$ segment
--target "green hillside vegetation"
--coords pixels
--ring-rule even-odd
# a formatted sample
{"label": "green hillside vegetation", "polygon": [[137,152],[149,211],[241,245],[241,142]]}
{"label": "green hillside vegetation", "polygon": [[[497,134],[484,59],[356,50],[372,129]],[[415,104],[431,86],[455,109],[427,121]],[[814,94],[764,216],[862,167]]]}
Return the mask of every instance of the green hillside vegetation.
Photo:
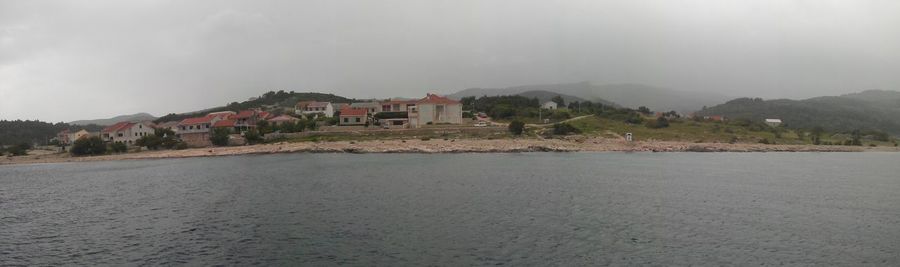
{"label": "green hillside vegetation", "polygon": [[732,100],[720,105],[704,109],[698,112],[699,116],[723,115],[727,118],[740,118],[761,121],[767,118],[774,118],[781,119],[787,128],[809,130],[820,127],[826,131],[848,134],[855,130],[866,131],[875,133],[882,132],[896,136],[900,136],[900,92],[892,91],[866,91],[860,93],[838,96],[819,97],[803,100],[789,100],[785,99],[771,100],[763,100],[759,98],[741,98]]}
{"label": "green hillside vegetation", "polygon": [[222,107],[218,107],[196,112],[178,114],[172,113],[159,118],[154,121],[156,123],[171,121],[179,121],[187,118],[205,115],[207,113],[223,111],[235,111],[244,110],[252,108],[261,108],[269,106],[286,107],[293,107],[297,103],[301,101],[313,101],[339,103],[350,103],[357,102],[357,100],[331,94],[309,92],[301,93],[292,91],[288,92],[281,90],[279,91],[270,91],[262,95],[255,99],[241,102],[234,102]]}
{"label": "green hillside vegetation", "polygon": [[519,95],[508,95],[504,96],[483,96],[476,99],[475,97],[465,97],[461,99],[463,106],[463,110],[478,112],[483,112],[496,121],[507,122],[516,120],[531,124],[542,123],[541,119],[548,119],[552,122],[557,122],[580,116],[594,114],[600,112],[617,112],[622,111],[626,114],[635,112],[626,109],[618,108],[614,106],[606,105],[589,101],[567,103],[559,97],[557,101],[562,102],[559,109],[555,110],[542,110],[540,100],[536,98],[530,98]]}
{"label": "green hillside vegetation", "polygon": [[698,119],[672,118],[666,120],[668,124],[664,127],[657,127],[656,122],[657,118],[641,115],[642,123],[629,123],[615,115],[611,116],[607,113],[568,122],[586,135],[610,138],[621,138],[627,133],[632,133],[635,141],[672,141],[695,142],[793,144],[849,145],[882,146],[894,146],[896,140],[891,139],[883,140],[872,135],[858,134],[859,143],[854,145],[854,134],[838,134],[821,131],[808,131],[778,127],[771,127],[762,123],[755,122],[748,120],[737,120],[721,122]]}
{"label": "green hillside vegetation", "polygon": [[56,137],[56,134],[64,130],[77,131],[83,129],[92,132],[100,131],[104,126],[92,125],[77,126],[64,123],[51,123],[34,120],[16,120],[12,121],[4,120],[0,120],[0,146],[25,143],[32,144],[44,145],[49,143],[50,139]]}

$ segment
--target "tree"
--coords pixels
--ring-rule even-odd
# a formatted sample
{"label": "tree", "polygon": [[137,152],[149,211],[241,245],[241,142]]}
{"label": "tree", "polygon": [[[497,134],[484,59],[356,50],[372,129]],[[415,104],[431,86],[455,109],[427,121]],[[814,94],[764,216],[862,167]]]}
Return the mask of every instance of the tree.
{"label": "tree", "polygon": [[554,97],[550,100],[556,103],[558,107],[566,107],[564,99],[559,95],[558,95]]}
{"label": "tree", "polygon": [[27,143],[24,142],[19,144],[11,146],[12,147],[7,148],[7,152],[12,156],[20,156],[25,155],[27,154],[27,150],[31,148],[31,145]]}
{"label": "tree", "polygon": [[553,125],[553,134],[558,135],[566,135],[574,133],[575,134],[581,133],[581,130],[567,123],[557,123]]}
{"label": "tree", "polygon": [[151,150],[155,150],[159,149],[163,142],[162,138],[159,137],[154,134],[155,135],[150,135],[144,136],[135,141],[135,145],[139,146],[140,147],[146,147]]}
{"label": "tree", "polygon": [[[246,132],[245,131],[244,136],[249,144],[255,144],[263,140],[261,136],[257,130],[252,128]],[[226,142],[227,144],[227,139]]]}
{"label": "tree", "polygon": [[257,128],[260,134],[264,134],[271,133],[273,130],[271,126],[270,128],[270,124],[268,121],[264,120],[260,120],[257,124]]}
{"label": "tree", "polygon": [[122,153],[127,152],[127,145],[121,142],[115,142],[111,144],[110,145],[110,150],[115,153]]}
{"label": "tree", "polygon": [[107,150],[107,146],[101,138],[96,136],[92,136],[94,137],[82,138],[75,141],[69,152],[73,155],[79,156],[88,155],[98,155],[105,154]]}
{"label": "tree", "polygon": [[230,130],[226,128],[214,128],[211,137],[210,135],[210,140],[213,145],[220,146],[227,146],[228,144],[229,135],[231,134]]}
{"label": "tree", "polygon": [[858,129],[852,132],[852,139],[850,145],[857,146],[862,146],[860,129],[859,131]]}
{"label": "tree", "polygon": [[653,121],[648,121],[647,126],[646,124],[647,127],[656,129],[659,128],[665,128],[669,126],[670,125],[668,120],[664,117],[660,117]]}
{"label": "tree", "polygon": [[514,120],[509,124],[508,129],[513,135],[521,135],[524,131],[525,126],[524,122],[518,120]]}
{"label": "tree", "polygon": [[651,110],[645,106],[640,106],[637,111],[643,114],[647,115],[651,114]]}

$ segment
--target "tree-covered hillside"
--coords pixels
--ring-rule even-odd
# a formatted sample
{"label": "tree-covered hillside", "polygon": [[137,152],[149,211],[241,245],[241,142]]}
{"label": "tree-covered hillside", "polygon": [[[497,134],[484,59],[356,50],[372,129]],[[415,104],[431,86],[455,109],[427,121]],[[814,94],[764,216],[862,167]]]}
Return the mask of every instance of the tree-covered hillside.
{"label": "tree-covered hillside", "polygon": [[769,118],[781,119],[787,127],[794,128],[811,129],[819,126],[828,131],[843,132],[849,132],[855,130],[877,130],[886,132],[896,136],[900,134],[900,92],[892,91],[867,91],[859,93],[839,96],[818,97],[804,100],[789,100],[785,99],[771,100],[764,100],[757,98],[739,98],[698,112],[699,115],[707,116],[712,115],[723,115],[727,118],[744,118],[760,121]]}
{"label": "tree-covered hillside", "polygon": [[178,114],[172,113],[159,118],[155,122],[179,121],[188,118],[202,115],[210,112],[227,111],[236,111],[267,106],[292,107],[299,101],[314,101],[338,103],[351,103],[357,100],[331,94],[309,92],[299,93],[293,91],[287,92],[282,90],[278,91],[270,91],[254,99],[241,102],[233,102],[225,106],[208,109],[196,112]]}
{"label": "tree-covered hillside", "polygon": [[58,133],[66,129],[73,131],[84,129],[93,132],[102,130],[102,126],[94,125],[76,126],[65,123],[50,123],[34,120],[13,120],[15,121],[0,120],[0,145],[12,145],[21,143],[36,144],[45,144]]}

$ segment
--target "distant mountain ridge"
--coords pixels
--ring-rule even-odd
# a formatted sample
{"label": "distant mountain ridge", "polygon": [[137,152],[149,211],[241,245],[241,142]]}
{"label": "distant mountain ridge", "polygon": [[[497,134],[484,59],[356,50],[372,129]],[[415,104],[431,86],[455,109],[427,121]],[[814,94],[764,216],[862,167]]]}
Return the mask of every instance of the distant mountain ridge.
{"label": "distant mountain ridge", "polygon": [[105,119],[80,120],[69,122],[69,124],[74,125],[88,125],[92,124],[105,126],[112,125],[119,122],[125,122],[152,121],[158,118],[148,113],[136,113],[136,114],[116,116],[116,117]]}
{"label": "distant mountain ridge", "polygon": [[789,127],[810,129],[816,127],[821,127],[826,130],[844,132],[855,130],[879,130],[900,137],[900,92],[883,90],[869,90],[866,91],[838,96],[825,96],[799,100],[780,99],[764,100],[757,98],[739,98],[698,112],[699,115],[723,115],[727,118],[745,118],[755,120],[763,120],[769,118],[781,119]]}
{"label": "distant mountain ridge", "polygon": [[661,111],[673,110],[683,112],[689,112],[698,110],[704,107],[726,102],[730,97],[713,93],[685,92],[639,84],[612,84],[596,85],[589,82],[531,85],[502,88],[474,88],[466,89],[450,95],[451,97],[458,98],[469,96],[496,95],[515,95],[531,91],[546,91],[560,94],[564,94],[596,102],[604,101],[617,104],[625,107],[636,108],[640,106],[646,106],[652,110]]}

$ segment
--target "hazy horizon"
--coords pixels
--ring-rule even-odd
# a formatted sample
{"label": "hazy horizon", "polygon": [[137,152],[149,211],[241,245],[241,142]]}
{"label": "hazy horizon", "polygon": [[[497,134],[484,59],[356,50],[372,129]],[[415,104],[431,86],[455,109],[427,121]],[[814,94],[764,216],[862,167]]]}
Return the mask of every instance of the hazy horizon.
{"label": "hazy horizon", "polygon": [[596,84],[635,83],[677,90],[716,93],[724,95],[798,99],[826,95],[837,95],[874,89],[898,91],[900,83],[900,2],[882,1],[572,1],[557,3],[538,1],[340,1],[190,1],[95,1],[85,2],[0,0],[0,119],[36,119],[53,122],[103,118],[145,112],[158,116],[173,112],[187,112],[244,100],[271,90],[332,93],[352,98],[419,97],[428,92],[447,94],[469,88],[491,88],[590,81]]}

